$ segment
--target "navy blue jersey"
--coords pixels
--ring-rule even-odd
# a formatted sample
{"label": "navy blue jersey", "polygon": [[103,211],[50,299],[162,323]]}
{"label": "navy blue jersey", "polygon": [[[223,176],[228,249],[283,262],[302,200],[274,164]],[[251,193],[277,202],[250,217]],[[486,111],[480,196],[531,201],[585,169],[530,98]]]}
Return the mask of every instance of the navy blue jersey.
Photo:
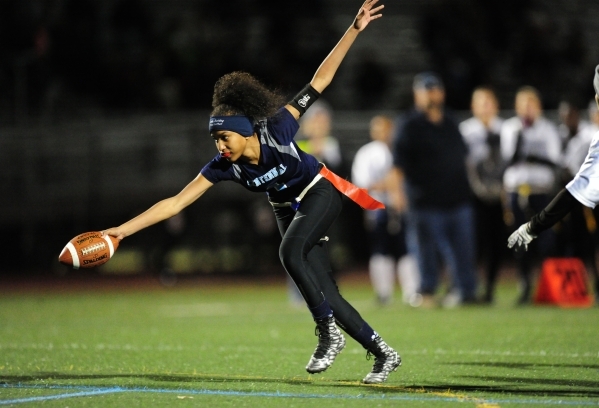
{"label": "navy blue jersey", "polygon": [[319,171],[319,163],[316,158],[302,151],[297,145],[293,139],[299,128],[298,122],[287,109],[281,108],[274,116],[258,122],[256,126],[256,131],[261,144],[259,163],[256,165],[243,162],[231,163],[219,155],[213,159],[201,170],[201,174],[212,183],[228,180],[235,181],[251,191],[267,193],[272,202],[289,202],[299,195],[304,188],[312,181]]}

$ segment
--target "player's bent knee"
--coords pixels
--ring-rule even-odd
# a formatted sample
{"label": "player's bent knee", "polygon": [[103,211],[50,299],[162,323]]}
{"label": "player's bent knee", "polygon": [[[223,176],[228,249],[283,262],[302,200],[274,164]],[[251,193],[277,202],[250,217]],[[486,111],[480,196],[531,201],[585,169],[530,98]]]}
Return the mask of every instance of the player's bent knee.
{"label": "player's bent knee", "polygon": [[291,238],[284,238],[281,243],[279,250],[279,256],[280,260],[287,272],[293,276],[293,274],[298,272],[303,269],[303,260],[302,245],[300,240]]}

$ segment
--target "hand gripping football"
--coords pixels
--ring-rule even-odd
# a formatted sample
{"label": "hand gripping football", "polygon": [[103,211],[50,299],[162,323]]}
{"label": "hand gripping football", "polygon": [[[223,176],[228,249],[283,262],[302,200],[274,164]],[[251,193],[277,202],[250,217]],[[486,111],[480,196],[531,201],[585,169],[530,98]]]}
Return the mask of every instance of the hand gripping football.
{"label": "hand gripping football", "polygon": [[61,252],[59,256],[59,262],[77,269],[82,268],[92,268],[103,264],[111,258],[119,245],[119,240],[114,237],[106,235],[103,237],[101,232],[87,232],[77,236],[70,240]]}

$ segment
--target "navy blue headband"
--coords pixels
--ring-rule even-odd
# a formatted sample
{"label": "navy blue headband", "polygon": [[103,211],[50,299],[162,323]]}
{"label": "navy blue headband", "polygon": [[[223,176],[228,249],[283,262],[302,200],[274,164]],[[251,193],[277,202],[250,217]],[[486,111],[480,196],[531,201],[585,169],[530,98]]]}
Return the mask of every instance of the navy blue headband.
{"label": "navy blue headband", "polygon": [[253,123],[249,117],[241,115],[236,115],[232,116],[211,116],[209,123],[209,132],[220,131],[232,131],[240,134],[240,135],[248,137],[254,135],[254,130]]}

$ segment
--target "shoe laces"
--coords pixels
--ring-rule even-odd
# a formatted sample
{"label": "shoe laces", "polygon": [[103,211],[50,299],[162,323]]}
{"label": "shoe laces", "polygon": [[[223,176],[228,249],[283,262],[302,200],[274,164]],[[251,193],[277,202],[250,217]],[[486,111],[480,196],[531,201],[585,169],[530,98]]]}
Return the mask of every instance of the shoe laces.
{"label": "shoe laces", "polygon": [[374,363],[373,368],[371,372],[374,373],[378,373],[382,372],[387,362],[387,355],[384,355],[380,357],[378,357],[373,353],[371,351],[367,351],[366,358],[367,360],[371,360],[371,359],[374,355]]}
{"label": "shoe laces", "polygon": [[315,330],[315,334],[319,339],[317,347],[314,353],[314,357],[320,359],[326,355],[329,350],[332,341],[332,337],[330,332],[328,320],[317,324]]}
{"label": "shoe laces", "polygon": [[366,359],[370,361],[374,355],[374,363],[372,373],[379,373],[383,371],[385,365],[388,361],[389,353],[389,347],[376,340],[375,340],[378,350],[381,354],[381,356],[378,356],[371,351],[372,350],[367,350]]}
{"label": "shoe laces", "polygon": [[385,367],[388,362],[387,356],[383,357],[375,357],[375,362],[373,366],[372,372],[375,373],[380,373],[384,371]]}

